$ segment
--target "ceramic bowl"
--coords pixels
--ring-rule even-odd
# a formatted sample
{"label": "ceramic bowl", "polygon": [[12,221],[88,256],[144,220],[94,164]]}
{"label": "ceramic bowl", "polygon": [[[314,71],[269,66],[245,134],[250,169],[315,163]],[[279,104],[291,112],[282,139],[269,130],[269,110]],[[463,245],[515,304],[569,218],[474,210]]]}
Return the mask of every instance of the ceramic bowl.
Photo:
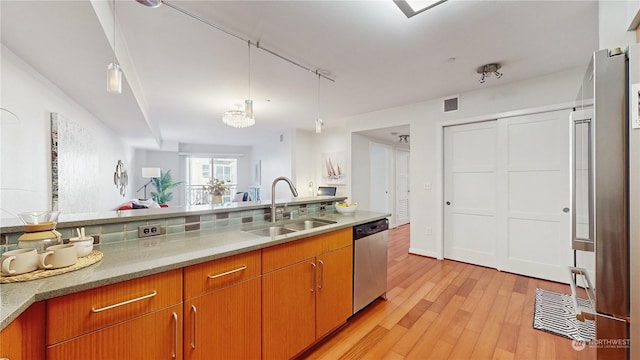
{"label": "ceramic bowl", "polygon": [[69,238],[69,244],[73,244],[76,248],[78,257],[83,257],[89,255],[93,249],[93,237],[86,237],[82,239],[77,237],[75,238]]}
{"label": "ceramic bowl", "polygon": [[336,211],[339,213],[347,215],[353,214],[356,210],[358,206],[358,203],[348,204],[348,206],[341,206],[340,203],[336,203],[335,206]]}

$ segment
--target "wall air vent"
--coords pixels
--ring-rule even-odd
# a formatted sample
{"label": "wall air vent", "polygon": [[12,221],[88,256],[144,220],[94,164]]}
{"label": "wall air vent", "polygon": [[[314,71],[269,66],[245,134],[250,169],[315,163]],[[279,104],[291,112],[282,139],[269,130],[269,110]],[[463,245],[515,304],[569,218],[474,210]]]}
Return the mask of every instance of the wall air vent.
{"label": "wall air vent", "polygon": [[459,108],[459,98],[460,97],[456,96],[455,97],[449,98],[443,100],[443,105],[444,112],[448,112],[457,111]]}

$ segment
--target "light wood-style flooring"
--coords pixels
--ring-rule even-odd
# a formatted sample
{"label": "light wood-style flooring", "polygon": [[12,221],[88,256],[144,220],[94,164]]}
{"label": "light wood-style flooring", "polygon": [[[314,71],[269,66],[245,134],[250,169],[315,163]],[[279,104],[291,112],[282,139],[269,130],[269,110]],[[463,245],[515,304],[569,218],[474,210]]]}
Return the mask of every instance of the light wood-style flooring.
{"label": "light wood-style flooring", "polygon": [[571,340],[532,328],[535,289],[539,287],[557,292],[570,293],[570,286],[499,271],[492,269],[449,260],[440,261],[431,258],[408,254],[409,244],[409,224],[389,231],[388,280],[388,301],[378,300],[349,320],[347,324],[322,343],[301,357],[311,359],[554,359],[596,359],[595,350],[588,347],[581,351],[574,351]]}

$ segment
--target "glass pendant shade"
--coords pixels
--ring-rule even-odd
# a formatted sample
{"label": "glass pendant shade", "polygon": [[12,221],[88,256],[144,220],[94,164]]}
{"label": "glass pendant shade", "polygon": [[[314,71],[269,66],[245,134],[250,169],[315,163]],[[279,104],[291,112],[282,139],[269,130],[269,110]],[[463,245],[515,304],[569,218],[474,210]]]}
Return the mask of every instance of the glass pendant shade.
{"label": "glass pendant shade", "polygon": [[122,72],[118,64],[114,63],[110,63],[108,66],[107,92],[115,94],[121,94],[122,90]]}
{"label": "glass pendant shade", "polygon": [[254,119],[253,108],[253,101],[249,99],[245,100],[245,114],[247,118]]}
{"label": "glass pendant shade", "polygon": [[319,134],[320,133],[322,132],[323,120],[319,118],[317,118],[315,124],[315,132]]}

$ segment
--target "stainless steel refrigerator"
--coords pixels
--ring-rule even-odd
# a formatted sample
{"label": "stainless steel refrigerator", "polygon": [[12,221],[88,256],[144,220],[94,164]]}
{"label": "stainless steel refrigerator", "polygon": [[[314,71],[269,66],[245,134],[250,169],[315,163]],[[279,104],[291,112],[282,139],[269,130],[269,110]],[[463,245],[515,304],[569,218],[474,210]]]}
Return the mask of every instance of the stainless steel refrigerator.
{"label": "stainless steel refrigerator", "polygon": [[[637,304],[639,275],[638,252],[640,245],[640,123],[638,119],[640,83],[640,44],[635,44],[624,50],[602,50],[594,53],[584,78],[578,98],[581,105],[572,113],[573,133],[572,139],[573,157],[572,189],[573,205],[573,249],[577,252],[595,252],[595,282],[593,286],[585,281],[584,285],[593,289],[594,309],[577,309],[578,318],[594,319],[596,326],[596,339],[592,345],[596,346],[599,359],[631,359],[631,333],[632,297]],[[583,275],[585,271],[573,268],[571,275]]]}

